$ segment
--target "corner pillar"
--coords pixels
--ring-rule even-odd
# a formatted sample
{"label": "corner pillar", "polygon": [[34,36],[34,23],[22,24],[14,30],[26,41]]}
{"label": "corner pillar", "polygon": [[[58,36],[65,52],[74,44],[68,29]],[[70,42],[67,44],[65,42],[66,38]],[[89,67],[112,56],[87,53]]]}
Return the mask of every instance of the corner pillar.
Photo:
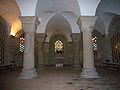
{"label": "corner pillar", "polygon": [[111,48],[112,50],[111,45],[111,37],[109,36],[104,36],[103,39],[104,37],[103,41],[104,39],[103,43],[104,41],[104,54],[105,58],[104,56],[104,62],[106,59],[110,60],[111,63],[112,61],[112,55],[110,54],[112,54],[111,50],[112,52]]}
{"label": "corner pillar", "polygon": [[44,48],[44,44],[46,36],[46,34],[44,33],[38,33],[36,34],[37,38],[38,50],[38,55],[37,53],[38,57],[38,68],[41,69],[45,69],[45,59]]}
{"label": "corner pillar", "polygon": [[74,57],[73,61],[74,59],[73,64],[73,68],[76,69],[80,69],[80,33],[72,33],[73,45],[73,59]]}

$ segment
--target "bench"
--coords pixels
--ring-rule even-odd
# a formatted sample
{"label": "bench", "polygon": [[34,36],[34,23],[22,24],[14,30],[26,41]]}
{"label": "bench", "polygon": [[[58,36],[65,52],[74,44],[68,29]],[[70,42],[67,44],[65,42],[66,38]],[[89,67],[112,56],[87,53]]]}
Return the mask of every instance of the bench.
{"label": "bench", "polygon": [[5,65],[4,64],[0,66],[0,73],[4,72],[5,70],[5,72],[8,71],[14,71],[16,66],[15,63],[16,62],[11,62],[11,64]]}
{"label": "bench", "polygon": [[120,64],[118,63],[103,63],[103,67],[107,70],[118,71],[120,71]]}

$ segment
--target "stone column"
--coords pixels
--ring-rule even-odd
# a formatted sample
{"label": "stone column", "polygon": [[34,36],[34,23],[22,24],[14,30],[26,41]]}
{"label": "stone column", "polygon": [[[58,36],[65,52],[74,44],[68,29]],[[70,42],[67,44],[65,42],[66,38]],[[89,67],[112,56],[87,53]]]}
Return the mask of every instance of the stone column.
{"label": "stone column", "polygon": [[79,46],[80,42],[80,33],[72,33],[73,47],[73,68],[76,69],[80,69],[80,44]]}
{"label": "stone column", "polygon": [[23,64],[23,68],[21,73],[19,79],[32,79],[38,76],[36,72],[34,60],[34,35],[38,22],[37,17],[33,16],[22,16],[20,17],[22,24],[23,28],[25,35],[24,33],[25,37],[25,48],[24,53]]}
{"label": "stone column", "polygon": [[44,45],[46,34],[44,33],[38,33],[36,34],[37,38],[37,42],[38,46],[37,44],[38,48],[37,47],[38,51],[38,55],[37,53],[38,57],[38,67],[41,69],[45,69],[45,58],[44,49]]}
{"label": "stone column", "polygon": [[98,17],[92,16],[81,16],[79,19],[78,24],[79,24],[81,29],[83,33],[83,67],[82,71],[80,75],[81,78],[99,78],[99,77],[94,66],[94,56],[93,52],[92,39],[92,35],[93,27],[97,18]]}

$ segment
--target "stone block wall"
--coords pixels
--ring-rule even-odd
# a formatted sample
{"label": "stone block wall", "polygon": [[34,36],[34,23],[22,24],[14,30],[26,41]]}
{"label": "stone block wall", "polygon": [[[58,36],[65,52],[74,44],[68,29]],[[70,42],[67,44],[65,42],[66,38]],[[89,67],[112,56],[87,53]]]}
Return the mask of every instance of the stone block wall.
{"label": "stone block wall", "polygon": [[11,37],[9,37],[6,41],[6,43],[5,48],[6,46],[5,51],[5,56],[4,65],[12,64],[11,63],[11,61],[15,61],[16,65],[19,67],[20,66],[21,68],[22,64],[23,56],[23,53],[20,52],[19,49],[19,38]]}
{"label": "stone block wall", "polygon": [[110,38],[108,37],[105,36],[107,35],[102,35],[102,36],[98,38],[98,48],[97,61],[95,61],[95,64],[98,65],[102,65],[103,61],[104,63],[106,59],[109,59],[111,62],[112,57],[111,59],[111,45]]}
{"label": "stone block wall", "polygon": [[[73,47],[72,43],[67,43],[67,48],[65,52],[64,63],[66,65],[72,65],[73,63]],[[45,58],[45,65],[54,64],[55,64],[54,56],[50,55],[50,53],[49,42],[45,42],[44,44]],[[51,60],[51,58],[52,58],[52,59]]]}

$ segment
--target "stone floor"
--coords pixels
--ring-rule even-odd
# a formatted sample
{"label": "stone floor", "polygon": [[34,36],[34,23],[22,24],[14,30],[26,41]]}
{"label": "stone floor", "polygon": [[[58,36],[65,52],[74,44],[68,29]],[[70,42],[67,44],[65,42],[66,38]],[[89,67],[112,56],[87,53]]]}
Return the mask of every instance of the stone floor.
{"label": "stone floor", "polygon": [[50,70],[37,70],[37,72],[39,76],[38,78],[30,80],[21,80],[17,79],[17,76],[19,76],[20,70],[16,70],[13,72],[5,72],[1,74],[0,75],[0,90],[120,90],[120,73],[111,71],[106,71],[102,69],[98,69],[98,72],[101,77],[100,79],[80,79],[78,75],[80,74],[80,70],[65,69],[57,70],[54,69]]}

